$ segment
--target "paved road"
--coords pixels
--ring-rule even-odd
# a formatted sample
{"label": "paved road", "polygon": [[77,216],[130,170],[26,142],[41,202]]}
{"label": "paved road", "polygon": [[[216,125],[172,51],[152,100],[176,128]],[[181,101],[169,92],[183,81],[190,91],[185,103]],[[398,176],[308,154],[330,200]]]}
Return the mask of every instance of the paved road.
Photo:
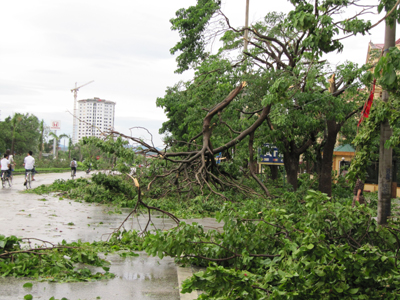
{"label": "paved road", "polygon": [[[111,232],[121,224],[129,210],[123,210],[122,214],[108,214],[115,209],[104,205],[81,203],[47,195],[24,194],[23,176],[15,176],[12,188],[0,189],[0,221],[1,227],[0,234],[36,238],[58,243],[64,239],[70,242],[80,239],[84,241],[104,240]],[[198,295],[180,295],[178,287],[182,280],[191,275],[191,269],[177,268],[172,259],[168,258],[161,259],[150,257],[141,252],[139,257],[133,257],[122,259],[118,255],[108,256],[112,263],[110,271],[117,275],[115,279],[88,283],[62,283],[34,282],[33,288],[29,291],[22,287],[27,280],[8,278],[0,278],[0,300],[8,300],[23,299],[24,294],[32,294],[37,299],[48,299],[53,296],[57,299],[65,297],[71,300],[82,299],[122,300],[129,299],[179,299],[183,300],[196,299]],[[50,184],[57,178],[70,179],[70,173],[54,173],[50,174],[37,174],[33,187],[43,184]],[[154,219],[158,228],[170,228],[174,223],[167,219]],[[128,227],[135,229],[141,228],[145,223],[145,219],[133,219],[129,221]],[[212,220],[204,221],[212,227],[221,226]],[[83,172],[78,172],[77,177],[91,177]]]}

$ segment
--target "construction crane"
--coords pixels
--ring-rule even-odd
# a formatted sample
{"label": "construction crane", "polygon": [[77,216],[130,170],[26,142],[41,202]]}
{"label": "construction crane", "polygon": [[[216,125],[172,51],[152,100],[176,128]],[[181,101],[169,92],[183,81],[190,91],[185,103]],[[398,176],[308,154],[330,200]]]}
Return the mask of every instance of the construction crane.
{"label": "construction crane", "polygon": [[75,84],[75,88],[70,91],[74,93],[74,102],[73,119],[73,133],[72,138],[74,145],[77,141],[77,107],[76,109],[77,103],[77,95],[80,88],[94,82],[94,80],[91,81],[78,87],[76,82]]}

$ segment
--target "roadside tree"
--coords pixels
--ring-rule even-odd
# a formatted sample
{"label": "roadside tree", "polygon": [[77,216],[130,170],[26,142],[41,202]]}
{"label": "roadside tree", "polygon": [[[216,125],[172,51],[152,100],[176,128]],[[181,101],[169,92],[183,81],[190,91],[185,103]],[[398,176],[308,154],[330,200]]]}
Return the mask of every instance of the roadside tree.
{"label": "roadside tree", "polygon": [[[163,102],[159,99],[158,104],[164,106],[169,116],[173,114],[179,119],[179,123],[171,119],[164,124],[162,131],[169,130],[173,135],[179,132],[179,137],[191,141],[199,141],[202,135],[202,149],[212,155],[222,151],[226,151],[254,132],[267,121],[269,130],[264,130],[264,141],[274,141],[284,154],[285,164],[289,182],[296,190],[299,158],[309,147],[318,145],[321,155],[320,182],[320,190],[331,194],[331,160],[337,135],[344,123],[360,109],[360,100],[357,89],[361,84],[360,77],[364,70],[350,63],[338,67],[332,72],[326,62],[321,60],[324,53],[343,50],[343,46],[338,38],[339,28],[347,32],[364,34],[371,25],[369,21],[364,21],[357,18],[337,20],[342,9],[348,7],[351,3],[334,4],[328,1],[317,1],[314,5],[299,1],[291,1],[295,8],[288,14],[269,13],[263,22],[255,23],[249,29],[248,50],[242,54],[244,28],[234,28],[230,26],[229,20],[219,9],[219,1],[204,0],[191,7],[179,10],[176,18],[171,20],[173,30],[178,30],[182,39],[170,52],[175,53],[179,51],[177,73],[195,67],[197,77],[195,82],[205,74],[204,79],[209,73],[221,71],[219,65],[202,73],[199,66],[206,65],[212,56],[206,51],[207,41],[219,33],[223,33],[221,40],[223,44],[218,53],[219,57],[229,57],[230,65],[241,70],[241,74],[235,78],[237,87],[239,81],[247,83],[244,92],[234,100],[210,103],[204,108],[204,101],[195,102],[198,98],[189,96],[188,90],[169,89]],[[256,104],[250,109],[248,103],[240,103],[242,110],[253,111],[261,116],[255,120],[243,131],[232,131],[233,137],[228,142],[218,143],[217,127],[226,125],[211,120],[215,116],[222,117],[231,107],[240,102],[239,98],[246,98]],[[193,124],[199,124],[198,115],[202,109],[211,112],[202,121],[203,130],[196,134],[186,135],[192,125],[190,119],[194,120]],[[188,94],[190,110],[185,110],[182,101]],[[216,81],[212,88],[217,91],[220,86]],[[218,28],[213,27],[218,19],[222,27]],[[229,119],[235,122],[228,125],[237,124],[237,120]]]}
{"label": "roadside tree", "polygon": [[8,148],[13,152],[17,154],[25,154],[30,150],[34,151],[38,149],[40,133],[39,130],[39,121],[37,117],[29,114],[25,114],[15,113],[13,117],[8,117],[2,122],[0,122],[0,130],[2,133],[0,139],[3,142],[0,145],[4,145],[4,149],[0,149],[1,152],[5,151]]}

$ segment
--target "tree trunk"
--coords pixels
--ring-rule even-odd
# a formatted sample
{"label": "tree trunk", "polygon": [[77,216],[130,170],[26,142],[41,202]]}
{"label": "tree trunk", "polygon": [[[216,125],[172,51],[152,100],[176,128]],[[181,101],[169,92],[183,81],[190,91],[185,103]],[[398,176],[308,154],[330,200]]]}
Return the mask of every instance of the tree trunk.
{"label": "tree trunk", "polygon": [[299,168],[299,162],[300,154],[299,154],[292,152],[284,152],[284,165],[287,175],[287,179],[288,183],[292,186],[294,190],[297,190],[298,185],[297,181],[297,177]]}
{"label": "tree trunk", "polygon": [[[377,220],[379,225],[383,225],[387,224],[387,219],[391,214],[391,188],[393,176],[392,171],[392,148],[388,149],[384,147],[385,142],[392,136],[392,130],[387,119],[381,124],[380,132],[379,165],[378,190],[378,213]],[[386,50],[396,45],[396,23],[390,26],[386,20],[385,32],[384,55],[387,54]],[[383,102],[388,102],[389,98],[388,91],[383,91],[382,98]]]}
{"label": "tree trunk", "polygon": [[12,155],[14,155],[14,150],[15,152],[14,147],[14,143],[15,139],[14,136],[14,132],[13,134],[12,140],[11,151]]}
{"label": "tree trunk", "polygon": [[39,157],[40,161],[42,159],[42,155],[44,147],[43,139],[44,133],[43,121],[42,119],[40,126],[40,130],[41,134],[40,138],[39,153]]}
{"label": "tree trunk", "polygon": [[278,166],[274,165],[269,165],[270,170],[271,174],[271,177],[269,177],[273,180],[279,179],[278,178]]}
{"label": "tree trunk", "polygon": [[39,156],[39,160],[43,159],[42,158],[42,155],[44,147],[44,145],[42,142],[40,146]]}
{"label": "tree trunk", "polygon": [[308,174],[312,174],[314,170],[315,165],[314,164],[314,163],[307,160],[306,163],[306,171]]}
{"label": "tree trunk", "polygon": [[12,137],[11,152],[12,155],[14,155],[15,149],[15,134],[16,126],[13,127]]}
{"label": "tree trunk", "polygon": [[56,139],[55,153],[55,157],[57,160],[58,156],[58,147],[59,141]]}
{"label": "tree trunk", "polygon": [[321,163],[321,169],[319,175],[319,185],[318,189],[322,192],[327,194],[330,198],[332,194],[332,172],[333,154],[336,142],[338,132],[341,126],[331,119],[330,121],[327,121],[327,126],[328,132],[325,144],[323,148],[323,151]]}
{"label": "tree trunk", "polygon": [[254,148],[254,132],[251,132],[249,136],[249,167],[250,173],[253,178],[259,185],[263,190],[268,197],[272,197],[271,196],[268,190],[262,182],[256,175],[255,173],[256,167],[256,163],[254,160],[254,153],[255,155]]}

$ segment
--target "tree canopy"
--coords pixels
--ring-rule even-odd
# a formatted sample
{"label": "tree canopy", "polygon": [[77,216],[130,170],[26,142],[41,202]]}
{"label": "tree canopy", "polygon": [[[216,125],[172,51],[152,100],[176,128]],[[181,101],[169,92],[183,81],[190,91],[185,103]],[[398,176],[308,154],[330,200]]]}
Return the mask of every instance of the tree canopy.
{"label": "tree canopy", "polygon": [[[372,25],[370,21],[361,17],[373,8],[358,1],[317,1],[310,3],[303,1],[290,1],[294,8],[287,14],[268,12],[264,20],[247,27],[234,28],[230,25],[229,18],[222,13],[219,1],[198,1],[196,6],[179,10],[175,18],[171,20],[173,30],[179,31],[181,39],[171,51],[179,53],[177,60],[179,73],[192,67],[195,71],[195,79],[190,82],[182,82],[168,89],[164,98],[157,99],[157,104],[165,109],[169,120],[164,123],[160,133],[170,132],[170,140],[189,142],[190,147],[202,147],[210,156],[233,147],[240,148],[238,143],[249,136],[255,134],[255,147],[267,142],[274,142],[283,152],[289,183],[296,189],[300,155],[312,150],[318,166],[320,190],[331,194],[332,155],[338,134],[347,121],[360,111],[366,95],[359,88],[371,85],[372,79],[367,68],[348,62],[332,70],[328,62],[322,60],[323,54],[343,50],[341,35],[367,34]],[[207,41],[220,35],[221,47],[214,56],[206,51]],[[241,93],[228,103],[223,99],[241,83],[245,83]],[[353,17],[342,18],[342,11],[351,7],[359,7],[359,12]],[[244,30],[249,30],[248,50],[243,52]],[[210,128],[204,127],[208,114],[221,107],[208,121]],[[200,19],[199,26],[194,26]],[[182,148],[185,143],[178,143]]]}
{"label": "tree canopy", "polygon": [[28,113],[24,114],[16,113],[13,117],[9,116],[2,122],[0,122],[0,132],[2,132],[0,139],[0,152],[4,153],[6,149],[11,149],[14,144],[14,152],[18,154],[26,154],[29,150],[34,151],[38,150],[40,135],[39,126],[40,128],[40,122],[37,117]]}

